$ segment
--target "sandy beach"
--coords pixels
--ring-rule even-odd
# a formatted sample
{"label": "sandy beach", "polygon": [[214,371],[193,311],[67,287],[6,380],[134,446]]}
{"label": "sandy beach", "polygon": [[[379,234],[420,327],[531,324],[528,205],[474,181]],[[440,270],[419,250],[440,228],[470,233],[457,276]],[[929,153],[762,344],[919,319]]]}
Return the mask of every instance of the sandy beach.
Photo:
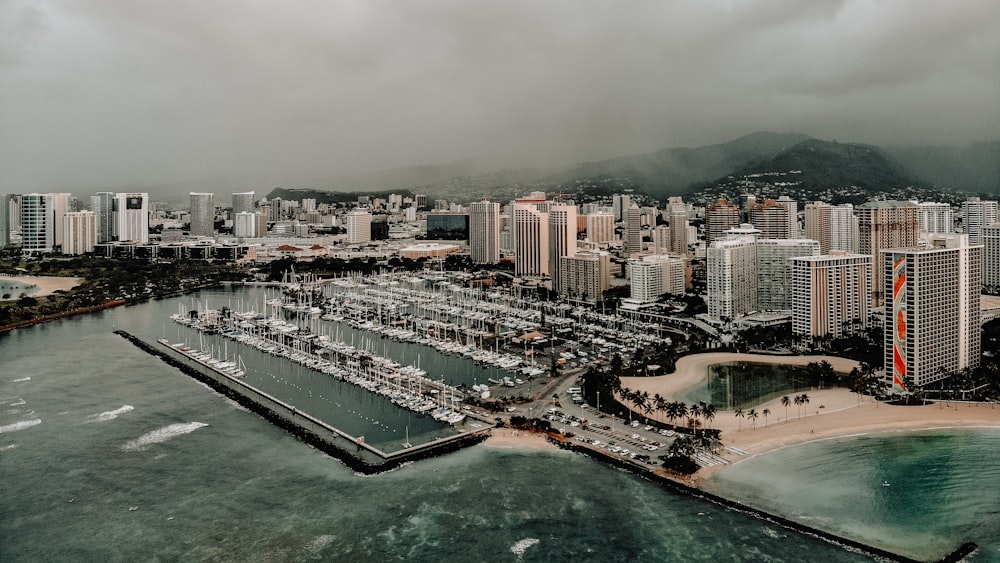
{"label": "sandy beach", "polygon": [[83,280],[82,278],[68,277],[32,276],[5,276],[0,278],[0,284],[6,281],[10,281],[19,283],[29,286],[34,286],[38,288],[28,294],[33,297],[41,297],[49,295],[58,290],[63,290],[67,291],[80,284]]}
{"label": "sandy beach", "polygon": [[[754,407],[759,414],[767,409],[771,412],[766,420],[760,415],[755,424],[749,419],[735,417],[733,411],[718,411],[710,426],[721,430],[723,445],[746,451],[749,455],[740,455],[724,449],[719,452],[733,463],[783,447],[818,440],[869,433],[953,427],[1000,427],[1000,410],[993,405],[948,402],[921,406],[896,406],[874,401],[869,397],[859,396],[845,389],[809,390],[810,403],[804,406],[782,406],[779,398]],[[707,366],[720,362],[746,361],[800,365],[825,359],[831,363],[836,371],[849,372],[857,363],[851,360],[821,356],[780,357],[761,355],[726,353],[711,353],[683,357],[678,362],[675,374],[645,378],[622,378],[623,387],[671,398],[678,392],[699,383],[707,374]],[[724,466],[701,469],[696,475],[702,480]],[[654,414],[651,418],[666,421],[665,417]]]}
{"label": "sandy beach", "polygon": [[484,443],[485,446],[494,448],[505,449],[529,449],[533,450],[544,449],[552,449],[557,447],[543,434],[529,432],[508,428],[494,429],[490,435]]}

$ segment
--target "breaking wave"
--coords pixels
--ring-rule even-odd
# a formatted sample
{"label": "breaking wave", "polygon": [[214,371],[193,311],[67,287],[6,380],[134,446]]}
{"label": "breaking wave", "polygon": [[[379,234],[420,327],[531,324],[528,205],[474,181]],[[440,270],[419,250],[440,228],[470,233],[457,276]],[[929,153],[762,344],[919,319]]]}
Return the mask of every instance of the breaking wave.
{"label": "breaking wave", "polygon": [[510,549],[510,551],[518,556],[518,558],[522,557],[527,550],[531,547],[540,542],[540,540],[535,538],[525,538],[515,543]]}
{"label": "breaking wave", "polygon": [[140,451],[145,449],[150,445],[164,442],[178,436],[190,433],[202,427],[208,426],[208,424],[197,422],[192,422],[188,423],[183,423],[173,424],[147,433],[134,440],[128,442],[121,447],[126,451]]}
{"label": "breaking wave", "polygon": [[88,417],[91,421],[96,421],[96,422],[112,420],[117,418],[120,415],[134,410],[134,407],[129,405],[125,405],[117,409],[110,411],[103,412],[99,414]]}
{"label": "breaking wave", "polygon": [[17,431],[32,427],[41,423],[41,419],[35,419],[31,420],[22,421],[4,426],[0,426],[0,434],[5,433]]}

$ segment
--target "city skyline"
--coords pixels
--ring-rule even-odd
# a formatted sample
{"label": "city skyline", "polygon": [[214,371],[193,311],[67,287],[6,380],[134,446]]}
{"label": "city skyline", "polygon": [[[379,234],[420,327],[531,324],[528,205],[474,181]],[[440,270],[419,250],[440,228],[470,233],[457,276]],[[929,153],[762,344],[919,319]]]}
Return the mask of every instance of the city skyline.
{"label": "city skyline", "polygon": [[898,144],[959,144],[1000,138],[1000,90],[995,54],[1000,48],[1000,5],[985,0],[946,5],[845,1],[801,4],[779,0],[719,5],[676,2],[584,7],[566,2],[505,4],[430,2],[417,5],[348,3],[304,7],[224,2],[196,10],[173,4],[137,6],[119,1],[85,8],[69,3],[40,4],[18,0],[0,7],[5,33],[0,41],[0,77],[5,83],[0,142],[1,192],[139,190],[218,178],[245,180],[246,190],[407,166],[480,159],[484,168],[558,166],[667,148],[711,145],[757,131],[794,131],[830,140]]}

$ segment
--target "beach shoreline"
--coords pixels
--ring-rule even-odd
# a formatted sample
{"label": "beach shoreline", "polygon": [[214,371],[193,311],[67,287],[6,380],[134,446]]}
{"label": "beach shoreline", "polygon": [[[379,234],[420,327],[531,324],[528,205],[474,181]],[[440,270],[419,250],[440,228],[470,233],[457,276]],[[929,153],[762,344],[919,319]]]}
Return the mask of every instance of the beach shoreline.
{"label": "beach shoreline", "polygon": [[[82,283],[83,278],[71,277],[41,276],[2,276],[0,281],[10,281],[30,286],[34,286],[38,289],[27,294],[32,297],[42,297],[50,295],[59,290],[68,291]],[[15,299],[18,297],[13,295],[11,296]]]}
{"label": "beach shoreline", "polygon": [[[755,422],[744,417],[736,417],[733,410],[720,410],[707,426],[720,430],[723,446],[719,453],[731,463],[703,468],[694,474],[695,483],[703,481],[733,464],[786,447],[816,441],[879,433],[951,428],[1000,427],[1000,410],[992,404],[943,401],[921,406],[904,406],[882,403],[842,388],[808,390],[809,404],[783,406],[779,397],[754,407],[758,414],[769,409],[767,420],[762,415]],[[739,361],[791,365],[804,365],[810,362],[826,360],[839,372],[846,373],[858,364],[852,360],[827,356],[776,356],[730,353],[711,353],[687,356],[678,360],[676,372],[667,375],[643,378],[622,378],[622,388],[658,394],[671,401],[678,394],[703,381],[709,365]],[[663,415],[655,413],[649,418],[669,423]]]}

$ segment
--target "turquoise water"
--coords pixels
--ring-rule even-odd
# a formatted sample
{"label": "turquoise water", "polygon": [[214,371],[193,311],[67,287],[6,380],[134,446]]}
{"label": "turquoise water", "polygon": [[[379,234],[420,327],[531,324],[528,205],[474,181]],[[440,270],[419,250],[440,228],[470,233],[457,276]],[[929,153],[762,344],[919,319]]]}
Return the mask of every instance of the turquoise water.
{"label": "turquoise water", "polygon": [[714,492],[792,517],[800,521],[920,559],[938,558],[954,548],[957,543],[973,541],[985,547],[978,560],[1000,561],[1000,429],[943,430],[898,432],[822,441],[792,447],[741,462],[713,476],[708,485]]}
{"label": "turquoise water", "polygon": [[[0,561],[132,561],[136,560],[341,561],[688,561],[858,561],[866,559],[821,541],[670,491],[577,454],[558,451],[514,451],[479,446],[375,476],[359,476],[111,333],[112,325],[155,338],[177,332],[165,317],[177,310],[177,301],[163,301],[62,320],[0,335]],[[928,448],[901,435],[899,448],[877,441],[858,447],[832,442],[778,452],[773,459],[806,457],[807,463],[777,463],[767,474],[794,489],[802,506],[823,508],[805,516],[894,548],[898,536],[909,542],[935,522],[902,519],[884,533],[867,529],[866,511],[818,486],[802,485],[836,464],[838,479],[904,482],[896,471],[920,473],[926,461],[901,454]],[[982,562],[997,555],[999,525],[982,514],[964,514],[988,500],[976,498],[971,505],[963,488],[994,488],[998,462],[967,453],[996,447],[996,432],[942,433],[961,447],[939,471],[934,496],[912,495],[907,506],[933,511],[938,520],[978,517],[977,534],[939,528],[940,544],[946,550],[969,538],[988,545]],[[719,478],[730,479],[769,456],[724,471]],[[359,400],[373,419],[397,415]],[[352,391],[329,388],[330,397],[347,398]],[[782,509],[795,516],[800,508],[794,502]],[[783,495],[765,491],[762,496],[779,500]]]}
{"label": "turquoise water", "polygon": [[10,299],[16,299],[20,297],[22,293],[30,296],[38,290],[37,286],[29,285],[0,278],[0,299],[5,295],[10,295]]}

